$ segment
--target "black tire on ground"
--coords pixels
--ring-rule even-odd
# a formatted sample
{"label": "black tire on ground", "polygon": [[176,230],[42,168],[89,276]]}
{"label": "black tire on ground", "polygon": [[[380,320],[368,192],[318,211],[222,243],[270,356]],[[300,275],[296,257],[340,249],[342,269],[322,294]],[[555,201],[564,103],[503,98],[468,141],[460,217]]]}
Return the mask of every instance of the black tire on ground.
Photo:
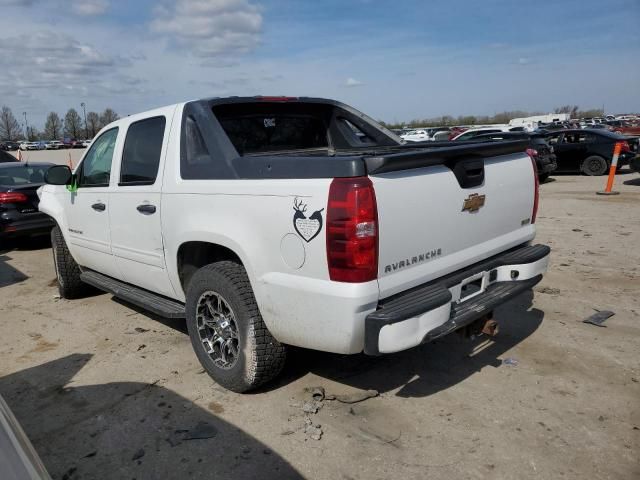
{"label": "black tire on ground", "polygon": [[[219,384],[229,390],[240,393],[254,389],[273,379],[282,371],[286,356],[286,347],[274,339],[264,323],[258,308],[247,274],[243,266],[233,261],[221,261],[201,267],[193,276],[188,284],[186,296],[186,317],[188,330],[192,345],[201,364],[211,377]],[[200,336],[213,332],[213,328],[205,325],[203,317],[211,313],[204,299],[211,298],[221,303],[215,295],[221,297],[231,310],[229,317],[234,319],[237,338],[235,363],[224,368],[220,364],[220,355]],[[207,345],[211,351],[207,352]]]}
{"label": "black tire on ground", "polygon": [[548,179],[549,175],[549,173],[543,173],[538,175],[539,183],[543,183]]}
{"label": "black tire on ground", "polygon": [[69,299],[79,298],[87,293],[89,286],[80,280],[81,271],[68,249],[62,233],[59,227],[55,226],[51,232],[51,242],[53,254],[54,265],[56,273],[59,293],[62,298]]}
{"label": "black tire on ground", "polygon": [[600,156],[595,155],[586,158],[582,163],[580,168],[581,172],[586,175],[593,176],[598,176],[602,175],[606,173],[609,167],[608,162],[604,158]]}

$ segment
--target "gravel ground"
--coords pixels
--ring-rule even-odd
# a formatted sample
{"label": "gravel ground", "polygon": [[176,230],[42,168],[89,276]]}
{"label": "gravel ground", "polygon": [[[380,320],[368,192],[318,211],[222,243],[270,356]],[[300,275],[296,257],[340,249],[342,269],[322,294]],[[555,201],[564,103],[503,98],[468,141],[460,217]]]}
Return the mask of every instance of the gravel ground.
{"label": "gravel ground", "polygon": [[[75,302],[58,299],[50,249],[45,240],[32,240],[0,251],[0,391],[14,411],[52,475],[58,479],[156,478],[369,479],[399,478],[466,479],[631,479],[640,477],[640,221],[640,176],[631,173],[616,177],[618,197],[594,196],[606,179],[563,175],[542,185],[538,241],[552,245],[551,269],[534,293],[524,294],[494,312],[502,331],[493,339],[465,340],[457,335],[402,353],[377,358],[333,355],[301,350],[293,351],[282,379],[255,394],[239,395],[227,392],[212,382],[196,361],[183,323],[154,317],[101,293]],[[318,413],[304,414],[309,388],[319,386],[338,396],[376,389],[381,395],[355,404],[324,400]],[[602,328],[581,322],[597,309],[615,311]],[[321,430],[320,440],[310,438]]]}

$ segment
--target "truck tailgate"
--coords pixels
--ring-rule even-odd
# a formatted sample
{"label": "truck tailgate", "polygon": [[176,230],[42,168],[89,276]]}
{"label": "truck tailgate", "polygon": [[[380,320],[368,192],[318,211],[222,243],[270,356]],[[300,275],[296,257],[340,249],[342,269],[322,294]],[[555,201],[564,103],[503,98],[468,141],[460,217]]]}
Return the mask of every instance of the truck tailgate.
{"label": "truck tailgate", "polygon": [[379,257],[378,272],[380,297],[384,298],[429,281],[531,240],[534,236],[535,228],[531,222],[534,201],[535,181],[531,159],[523,151],[480,159],[484,166],[484,179],[478,186],[464,188],[450,167],[442,164],[370,175],[377,198],[379,229]]}

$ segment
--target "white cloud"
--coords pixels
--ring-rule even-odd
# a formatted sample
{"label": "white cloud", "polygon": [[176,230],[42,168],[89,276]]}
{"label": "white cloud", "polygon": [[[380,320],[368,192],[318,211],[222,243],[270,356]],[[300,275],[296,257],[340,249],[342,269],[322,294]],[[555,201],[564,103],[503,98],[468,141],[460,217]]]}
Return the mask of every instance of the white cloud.
{"label": "white cloud", "polygon": [[250,51],[257,46],[260,40],[263,19],[259,8],[245,0],[175,0],[173,7],[162,6],[155,8],[154,17],[151,23],[152,31],[167,37],[175,44],[196,56],[205,58]]}
{"label": "white cloud", "polygon": [[78,15],[89,16],[95,16],[104,14],[108,10],[109,6],[109,2],[106,0],[75,0],[72,4],[72,11]]}
{"label": "white cloud", "polygon": [[351,77],[349,77],[345,82],[344,86],[349,87],[356,87],[364,85],[364,83],[363,82]]}
{"label": "white cloud", "polygon": [[526,57],[520,57],[517,62],[520,65],[526,65],[531,63],[531,59]]}
{"label": "white cloud", "polygon": [[21,96],[35,98],[50,93],[76,95],[103,95],[111,93],[121,93],[113,85],[122,85],[122,91],[136,92],[142,90],[141,82],[136,78],[123,74],[122,70],[131,65],[131,61],[127,58],[105,54],[94,47],[65,34],[48,31],[43,31],[0,39],[0,50],[4,53],[0,58],[0,68],[4,73],[0,78],[0,96],[12,97],[17,91]]}

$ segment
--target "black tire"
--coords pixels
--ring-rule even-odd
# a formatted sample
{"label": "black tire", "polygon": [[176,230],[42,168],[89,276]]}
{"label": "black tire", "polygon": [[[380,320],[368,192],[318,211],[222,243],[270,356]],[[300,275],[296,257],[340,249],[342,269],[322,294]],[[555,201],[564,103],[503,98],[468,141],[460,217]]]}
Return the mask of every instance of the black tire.
{"label": "black tire", "polygon": [[539,183],[543,183],[548,179],[549,175],[549,173],[543,173],[538,175]]}
{"label": "black tire", "polygon": [[80,280],[81,271],[68,249],[62,233],[59,227],[55,226],[51,232],[51,242],[53,254],[54,265],[56,273],[59,293],[62,298],[69,299],[79,298],[87,293],[89,286]]}
{"label": "black tire", "polygon": [[[247,392],[273,379],[282,371],[286,356],[286,347],[273,338],[262,319],[246,272],[242,265],[231,261],[220,261],[201,268],[192,277],[187,288],[186,303],[186,315],[188,331],[193,347],[200,362],[209,375],[219,384],[229,390],[239,393]],[[217,294],[230,308],[235,324],[237,339],[235,363],[223,369],[220,358],[214,351],[207,353],[207,343],[201,338],[201,333],[206,334],[208,327],[197,316],[205,310],[201,303],[212,293]]]}
{"label": "black tire", "polygon": [[606,173],[609,167],[608,163],[603,157],[596,155],[586,158],[582,163],[580,169],[583,174],[590,176],[598,176],[602,175]]}

